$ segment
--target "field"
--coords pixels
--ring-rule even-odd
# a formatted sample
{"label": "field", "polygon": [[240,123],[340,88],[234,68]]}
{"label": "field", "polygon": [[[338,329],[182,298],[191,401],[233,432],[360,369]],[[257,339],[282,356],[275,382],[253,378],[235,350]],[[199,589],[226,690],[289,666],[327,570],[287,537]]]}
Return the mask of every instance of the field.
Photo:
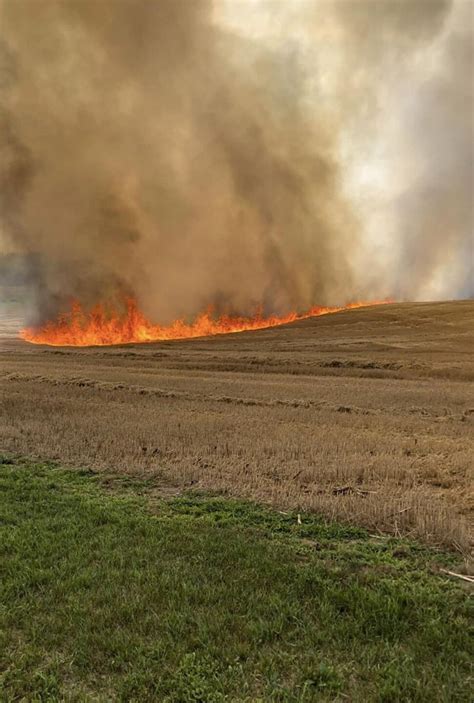
{"label": "field", "polygon": [[474,302],[451,303],[395,304],[338,313],[268,330],[189,341],[77,349],[27,345],[12,335],[20,315],[18,304],[5,303],[0,321],[0,565],[0,699],[7,701],[109,701],[177,703],[294,703],[364,701],[370,703],[471,701],[470,583],[461,574],[470,568],[474,434]]}
{"label": "field", "polygon": [[279,508],[312,511],[378,532],[414,537],[467,552],[473,504],[472,477],[474,450],[474,301],[440,303],[392,304],[337,313],[272,329],[196,340],[86,349],[32,346],[8,336],[12,319],[3,319],[0,343],[0,376],[1,402],[0,448],[9,454],[56,461],[62,464],[152,480],[158,495],[177,495],[186,490],[206,490],[267,503]]}
{"label": "field", "polygon": [[193,493],[167,499],[155,497],[153,481],[61,468],[47,463],[17,462],[4,458],[0,466],[0,556],[2,565],[0,623],[0,697],[1,701],[76,702],[110,701],[164,703],[294,703],[364,701],[371,703],[472,701],[469,676],[473,642],[469,635],[469,600],[461,582],[447,577],[439,568],[451,568],[457,558],[401,539],[372,536],[362,529],[327,522],[311,514],[282,513],[245,502]]}

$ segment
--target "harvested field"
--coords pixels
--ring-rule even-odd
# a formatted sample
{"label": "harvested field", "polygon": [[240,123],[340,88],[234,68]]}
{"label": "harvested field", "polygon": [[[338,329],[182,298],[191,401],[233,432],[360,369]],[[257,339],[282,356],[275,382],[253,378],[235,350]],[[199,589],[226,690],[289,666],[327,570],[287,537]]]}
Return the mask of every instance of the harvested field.
{"label": "harvested field", "polygon": [[13,321],[5,318],[0,325],[1,450],[18,455],[52,459],[65,464],[155,478],[157,490],[206,489],[270,503],[284,509],[302,507],[372,528],[468,549],[468,527],[473,508],[472,475],[474,460],[474,301],[440,303],[394,304],[342,312],[277,328],[197,340],[101,348],[54,348],[29,345],[7,335]]}

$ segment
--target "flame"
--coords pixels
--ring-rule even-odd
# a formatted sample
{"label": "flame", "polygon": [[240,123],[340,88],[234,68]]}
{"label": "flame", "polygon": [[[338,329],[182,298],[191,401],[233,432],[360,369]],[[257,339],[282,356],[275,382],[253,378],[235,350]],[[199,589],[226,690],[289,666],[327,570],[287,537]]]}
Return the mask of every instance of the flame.
{"label": "flame", "polygon": [[56,346],[90,346],[148,342],[212,336],[267,328],[313,317],[361,307],[382,304],[390,301],[354,302],[342,307],[314,307],[304,313],[293,312],[282,316],[273,315],[265,318],[260,311],[250,317],[244,317],[224,315],[214,318],[211,309],[198,315],[192,322],[188,323],[180,319],[166,326],[151,323],[138,308],[137,302],[133,299],[127,299],[125,310],[121,313],[108,310],[100,304],[85,312],[79,302],[73,302],[69,311],[60,315],[56,321],[50,321],[39,327],[32,327],[21,330],[20,337],[28,342]]}

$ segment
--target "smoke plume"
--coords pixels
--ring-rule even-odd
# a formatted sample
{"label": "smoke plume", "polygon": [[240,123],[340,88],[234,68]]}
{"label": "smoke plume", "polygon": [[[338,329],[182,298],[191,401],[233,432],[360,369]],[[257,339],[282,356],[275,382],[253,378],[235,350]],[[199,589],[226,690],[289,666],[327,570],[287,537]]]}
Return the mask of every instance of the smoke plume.
{"label": "smoke plume", "polygon": [[[38,318],[54,315],[73,297],[87,304],[135,295],[146,313],[160,322],[194,314],[211,304],[228,312],[249,313],[259,304],[269,313],[306,309],[315,304],[339,304],[359,298],[445,296],[468,295],[472,252],[472,7],[470,3],[427,0],[261,2],[256,4],[179,0],[0,0],[0,236],[28,259]],[[242,8],[248,31],[239,26],[238,7]],[[368,178],[367,171],[379,160],[380,170]]]}

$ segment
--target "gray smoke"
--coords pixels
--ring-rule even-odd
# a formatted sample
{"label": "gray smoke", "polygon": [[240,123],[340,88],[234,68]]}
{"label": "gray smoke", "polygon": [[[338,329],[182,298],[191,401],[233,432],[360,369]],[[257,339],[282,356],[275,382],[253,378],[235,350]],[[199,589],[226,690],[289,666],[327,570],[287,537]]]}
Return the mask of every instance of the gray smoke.
{"label": "gray smoke", "polygon": [[[261,303],[269,313],[389,295],[417,298],[444,265],[459,266],[459,277],[470,275],[461,266],[471,237],[472,137],[472,32],[457,7],[444,0],[329,2],[260,2],[272,15],[272,41],[245,36],[218,19],[221,3],[192,0],[0,0],[0,230],[13,248],[28,256],[39,318],[55,315],[74,296],[86,304],[134,294],[147,314],[160,321],[195,313],[211,303],[223,310],[245,314]],[[403,152],[416,161],[417,178],[405,192],[401,187],[385,208],[395,231],[390,257],[375,257],[376,245],[367,234],[368,211],[359,205],[359,197],[347,187],[346,170],[356,170],[372,138],[384,141],[382,118],[387,88],[414,77],[416,91],[403,136]],[[431,71],[429,49],[444,37],[441,70]],[[333,37],[338,52],[332,65],[325,62],[332,45],[324,42],[321,26]],[[451,295],[462,290],[459,279]],[[343,145],[353,144],[348,158]]]}
{"label": "gray smoke", "polygon": [[458,5],[451,19],[449,34],[446,39],[442,66],[419,87],[416,104],[411,108],[411,125],[406,135],[406,149],[418,165],[418,171],[411,189],[403,193],[396,203],[397,228],[401,236],[400,265],[406,278],[401,279],[400,289],[405,295],[411,293],[407,281],[414,280],[419,284],[441,281],[456,296],[465,297],[474,296],[474,236],[473,232],[474,214],[474,171],[473,152],[474,136],[473,11],[474,5],[469,1]]}

